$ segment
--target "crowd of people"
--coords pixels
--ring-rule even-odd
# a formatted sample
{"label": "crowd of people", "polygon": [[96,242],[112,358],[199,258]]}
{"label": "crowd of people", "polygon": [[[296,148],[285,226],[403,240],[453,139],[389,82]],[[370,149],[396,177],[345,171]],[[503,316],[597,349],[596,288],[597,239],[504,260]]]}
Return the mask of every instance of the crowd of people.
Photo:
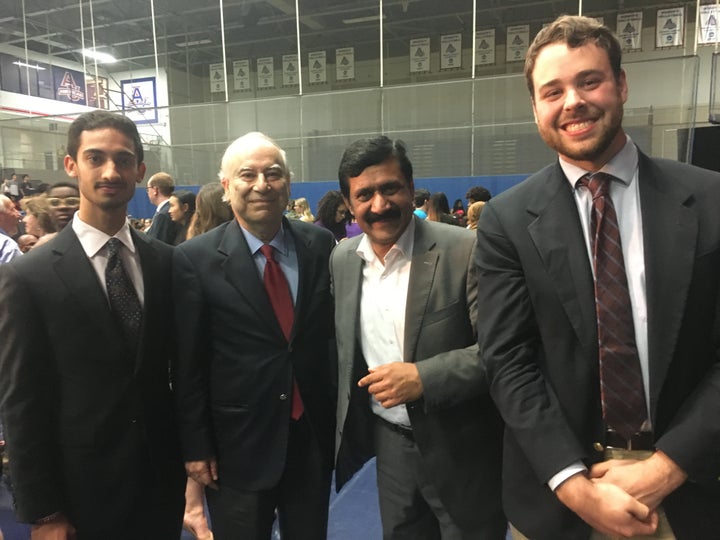
{"label": "crowd of people", "polygon": [[338,189],[323,195],[313,216],[306,199],[291,200],[290,169],[284,149],[263,133],[247,133],[226,147],[218,179],[195,194],[176,189],[169,173],[156,173],[147,182],[148,197],[158,210],[143,234],[128,225],[127,206],[146,171],[138,128],[125,117],[100,110],[80,115],[69,128],[65,171],[76,183],[58,184],[23,203],[27,228],[52,240],[23,254],[12,239],[20,216],[11,196],[0,195],[0,402],[18,520],[32,524],[32,539],[178,539],[183,525],[198,538],[269,540],[276,519],[283,539],[317,540],[326,538],[332,473],[339,490],[374,456],[383,539],[443,539],[513,540],[696,539],[718,537],[720,493],[720,174],[645,155],[626,134],[621,124],[628,88],[617,37],[595,19],[564,15],[541,30],[528,50],[525,72],[539,134],[558,159],[514,188],[493,197],[479,185],[450,208],[446,195],[415,188],[411,161],[404,143],[381,135],[355,141],[344,150],[338,165]]}

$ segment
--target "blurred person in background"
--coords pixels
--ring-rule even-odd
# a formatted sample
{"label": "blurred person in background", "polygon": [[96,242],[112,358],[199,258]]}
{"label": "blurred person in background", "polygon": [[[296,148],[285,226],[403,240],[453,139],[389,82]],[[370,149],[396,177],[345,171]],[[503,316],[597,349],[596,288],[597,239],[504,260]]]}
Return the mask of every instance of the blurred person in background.
{"label": "blurred person in background", "polygon": [[150,203],[157,207],[149,227],[145,231],[147,235],[168,244],[173,244],[176,239],[179,226],[170,218],[169,211],[169,200],[175,188],[173,179],[167,172],[159,172],[150,177],[147,183],[147,195]]}
{"label": "blurred person in background", "polygon": [[486,203],[483,201],[478,201],[473,203],[468,207],[467,216],[467,228],[471,230],[476,230],[478,221],[484,206]]}
{"label": "blurred person in background", "polygon": [[49,187],[46,192],[47,200],[49,204],[49,211],[51,219],[56,231],[61,231],[72,219],[80,204],[80,194],[77,185],[69,182],[58,182]]}
{"label": "blurred person in background", "polygon": [[298,216],[298,220],[309,223],[313,223],[315,219],[310,209],[307,199],[302,197],[295,200],[294,210]]}
{"label": "blurred person in background", "polygon": [[20,204],[25,214],[23,221],[26,233],[36,236],[38,239],[48,234],[56,232],[56,228],[51,217],[51,208],[47,197],[43,196],[37,196],[33,197],[26,197],[21,200]]}
{"label": "blurred person in background", "polygon": [[436,192],[431,195],[428,205],[428,220],[453,225],[459,225],[458,220],[450,212],[449,203],[447,197],[444,192]]}
{"label": "blurred person in background", "polygon": [[196,194],[188,190],[176,190],[171,196],[169,200],[169,214],[171,219],[177,226],[175,237],[173,241],[173,245],[177,245],[186,240],[190,222],[195,211],[196,201]]}
{"label": "blurred person in background", "polygon": [[224,200],[224,189],[221,183],[216,182],[205,185],[200,189],[196,197],[196,205],[195,212],[192,217],[187,235],[187,239],[200,235],[232,219],[233,215],[229,203]]}
{"label": "blurred person in background", "polygon": [[350,221],[348,210],[340,191],[334,190],[330,190],[320,200],[318,204],[316,224],[330,231],[338,242],[347,237],[347,233],[346,226]]}

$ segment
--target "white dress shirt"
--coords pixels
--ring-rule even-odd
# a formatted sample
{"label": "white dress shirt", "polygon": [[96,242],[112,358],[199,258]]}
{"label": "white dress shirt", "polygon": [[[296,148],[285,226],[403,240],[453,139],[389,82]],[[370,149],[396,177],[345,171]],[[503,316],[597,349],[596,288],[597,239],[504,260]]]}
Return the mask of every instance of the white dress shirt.
{"label": "white dress shirt", "polygon": [[[105,273],[108,260],[108,251],[105,244],[112,237],[82,221],[76,211],[71,225],[79,240],[83,249],[95,271],[102,287],[107,297],[107,291]],[[134,285],[140,304],[144,306],[144,286],[139,256],[134,245],[127,220],[121,229],[114,235],[124,246],[119,252],[125,269]]]}
{"label": "white dress shirt", "polygon": [[[384,364],[403,361],[406,307],[415,230],[414,220],[411,220],[405,231],[384,257],[384,264],[374,252],[368,238],[365,234],[359,243],[356,253],[364,260],[360,312],[361,347],[364,358],[369,368],[374,368]],[[386,409],[371,395],[371,410],[384,419],[395,424],[410,427],[410,422],[405,403]]]}

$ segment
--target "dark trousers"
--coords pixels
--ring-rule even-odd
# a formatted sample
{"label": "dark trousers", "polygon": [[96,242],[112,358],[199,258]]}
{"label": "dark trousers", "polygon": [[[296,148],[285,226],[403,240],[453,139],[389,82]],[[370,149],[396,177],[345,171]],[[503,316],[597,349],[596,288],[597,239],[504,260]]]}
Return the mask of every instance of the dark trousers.
{"label": "dark trousers", "polygon": [[494,520],[473,530],[461,529],[454,521],[441,501],[437,492],[425,471],[425,464],[415,443],[404,435],[392,429],[383,420],[377,420],[374,431],[377,460],[377,477],[379,502],[384,540],[489,540],[504,539],[506,527],[504,519]]}
{"label": "dark trousers", "polygon": [[[331,476],[331,466],[324,462],[317,442],[308,423],[303,415],[298,421],[291,421],[285,468],[279,484],[269,490],[251,491],[221,486],[219,490],[206,489],[206,496],[215,540],[270,540],[276,511],[283,540],[324,540],[327,536],[328,511]],[[222,479],[222,469],[219,473]]]}

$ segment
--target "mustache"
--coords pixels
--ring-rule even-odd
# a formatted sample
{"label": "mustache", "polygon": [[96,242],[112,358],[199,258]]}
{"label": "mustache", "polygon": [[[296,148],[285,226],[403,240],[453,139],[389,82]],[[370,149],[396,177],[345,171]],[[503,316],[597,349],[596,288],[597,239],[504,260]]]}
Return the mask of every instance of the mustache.
{"label": "mustache", "polygon": [[381,221],[387,221],[400,218],[401,214],[400,208],[394,207],[380,214],[370,211],[367,212],[364,217],[366,222],[370,224]]}

